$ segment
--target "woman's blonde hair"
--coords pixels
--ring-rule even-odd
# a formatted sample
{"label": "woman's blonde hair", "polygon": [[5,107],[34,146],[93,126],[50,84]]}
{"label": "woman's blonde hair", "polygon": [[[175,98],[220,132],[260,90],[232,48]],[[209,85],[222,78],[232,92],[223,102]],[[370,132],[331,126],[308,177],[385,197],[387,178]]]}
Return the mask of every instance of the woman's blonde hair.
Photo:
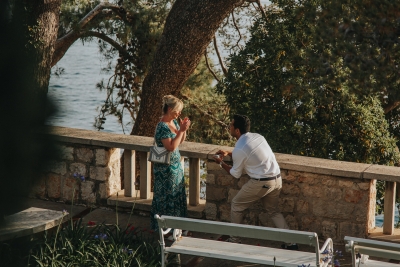
{"label": "woman's blonde hair", "polygon": [[181,110],[183,107],[183,102],[179,99],[176,97],[172,95],[167,95],[163,97],[163,113],[166,114],[168,110],[168,107],[172,109],[172,111],[174,111]]}

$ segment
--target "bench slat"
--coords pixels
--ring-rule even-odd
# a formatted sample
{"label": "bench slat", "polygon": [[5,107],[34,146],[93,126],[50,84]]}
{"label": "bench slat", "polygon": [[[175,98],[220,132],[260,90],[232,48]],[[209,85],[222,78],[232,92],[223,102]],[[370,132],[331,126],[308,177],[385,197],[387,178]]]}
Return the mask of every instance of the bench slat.
{"label": "bench slat", "polygon": [[239,236],[243,237],[276,241],[287,243],[295,243],[311,245],[315,247],[319,247],[317,234],[312,232],[299,231],[266,227],[228,223],[194,219],[189,219],[178,217],[167,216],[163,215],[159,221],[160,227],[179,229],[194,231],[200,231],[206,233],[225,235]]}
{"label": "bench slat", "polygon": [[[302,264],[306,265],[310,264],[310,266],[317,266],[315,253],[296,251],[291,251],[267,247],[231,243],[227,242],[187,237],[183,237],[179,239],[179,241],[175,242],[169,247],[165,248],[166,252],[178,253],[230,260],[237,261],[260,264],[274,265],[274,256],[276,259],[275,266],[292,267],[297,267]],[[327,263],[322,262],[321,266],[327,266]]]}

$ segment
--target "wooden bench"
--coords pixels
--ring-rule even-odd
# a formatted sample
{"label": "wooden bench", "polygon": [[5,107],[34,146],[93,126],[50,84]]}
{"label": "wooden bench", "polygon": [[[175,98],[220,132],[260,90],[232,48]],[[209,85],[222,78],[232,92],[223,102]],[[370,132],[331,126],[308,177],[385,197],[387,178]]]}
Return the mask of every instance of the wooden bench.
{"label": "wooden bench", "polygon": [[357,258],[357,254],[364,255],[372,256],[382,258],[400,260],[400,244],[373,240],[369,239],[358,238],[346,236],[344,239],[347,242],[346,247],[346,252],[351,252],[352,256],[352,267],[383,267],[387,266],[389,267],[400,266],[399,264],[369,259],[365,260]]}
{"label": "wooden bench", "polygon": [[[162,253],[162,267],[166,265],[166,258],[168,253],[172,253],[194,255],[204,257],[223,259],[227,260],[287,267],[298,267],[299,265],[324,267],[332,265],[326,254],[321,254],[326,250],[333,251],[333,242],[329,237],[320,250],[317,233],[310,232],[290,230],[248,225],[193,219],[168,216],[162,216],[154,215],[158,221],[160,236],[160,242]],[[306,252],[289,250],[226,242],[215,240],[203,239],[181,236],[181,229],[205,233],[238,236],[249,238],[277,241],[284,243],[293,243],[310,245],[315,248],[315,252]],[[164,241],[164,236],[173,228],[173,242],[171,246],[166,247]]]}

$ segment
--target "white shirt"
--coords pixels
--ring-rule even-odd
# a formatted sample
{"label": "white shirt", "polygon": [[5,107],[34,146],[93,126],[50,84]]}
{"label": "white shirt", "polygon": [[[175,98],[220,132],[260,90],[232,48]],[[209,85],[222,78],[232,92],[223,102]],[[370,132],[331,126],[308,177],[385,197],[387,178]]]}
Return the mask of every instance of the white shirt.
{"label": "white shirt", "polygon": [[265,138],[259,134],[249,132],[240,136],[232,152],[233,165],[229,173],[236,178],[240,178],[243,172],[243,171],[253,178],[263,178],[275,176],[280,173],[280,169],[273,152],[272,151]]}

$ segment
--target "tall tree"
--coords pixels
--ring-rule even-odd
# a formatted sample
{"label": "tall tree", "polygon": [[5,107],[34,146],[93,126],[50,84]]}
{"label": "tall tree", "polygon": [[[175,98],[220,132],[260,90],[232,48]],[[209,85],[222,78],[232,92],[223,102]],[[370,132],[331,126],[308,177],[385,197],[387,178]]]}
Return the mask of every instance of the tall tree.
{"label": "tall tree", "polygon": [[[250,3],[255,4],[256,10],[262,10],[260,1],[224,1],[223,3],[187,1],[186,2],[165,0],[121,1],[114,3],[80,0],[82,1],[71,1],[65,0],[62,5],[60,34],[56,44],[52,65],[56,64],[75,41],[79,39],[90,40],[94,37],[99,38],[99,47],[107,60],[116,55],[118,58],[114,72],[108,82],[102,82],[98,84],[98,88],[107,90],[107,98],[101,107],[95,125],[98,129],[102,129],[108,115],[115,115],[122,124],[124,115],[129,117],[137,129],[141,128],[140,123],[149,123],[149,116],[155,112],[148,113],[143,109],[144,115],[137,115],[141,108],[148,109],[144,103],[157,101],[160,103],[162,95],[170,93],[178,95],[185,82],[194,70],[205,51],[205,47],[214,39],[214,47],[217,47],[214,34],[224,20],[223,26],[231,25],[238,30],[238,39],[231,49],[236,49],[240,47],[239,42],[244,39],[239,31],[240,25],[240,18],[235,18],[234,9],[246,3],[242,9],[250,10]],[[163,85],[165,89],[157,88],[158,98],[152,90],[147,94],[146,91]],[[152,74],[143,82],[148,72],[152,61]],[[154,49],[158,47],[158,55],[154,57]],[[131,134],[144,134],[139,132],[132,129]],[[225,31],[223,36],[234,36]],[[163,30],[167,13],[169,18]],[[224,65],[220,59],[221,67],[225,70]],[[147,82],[143,88],[151,88],[142,90],[142,85]],[[150,129],[146,135],[152,135]],[[161,37],[160,29],[164,31]],[[217,49],[218,58],[221,58]],[[147,129],[146,124],[142,129]]]}
{"label": "tall tree", "polygon": [[144,80],[141,97],[141,107],[138,113],[135,124],[130,134],[139,135],[152,136],[155,125],[159,116],[158,111],[162,101],[162,95],[171,94],[177,95],[199,62],[204,53],[207,46],[211,41],[215,33],[222,22],[232,11],[236,7],[244,3],[244,0],[223,0],[219,1],[207,0],[202,1],[190,0],[177,0],[173,5],[171,10],[168,15],[162,36],[155,53],[152,65],[148,74]]}

